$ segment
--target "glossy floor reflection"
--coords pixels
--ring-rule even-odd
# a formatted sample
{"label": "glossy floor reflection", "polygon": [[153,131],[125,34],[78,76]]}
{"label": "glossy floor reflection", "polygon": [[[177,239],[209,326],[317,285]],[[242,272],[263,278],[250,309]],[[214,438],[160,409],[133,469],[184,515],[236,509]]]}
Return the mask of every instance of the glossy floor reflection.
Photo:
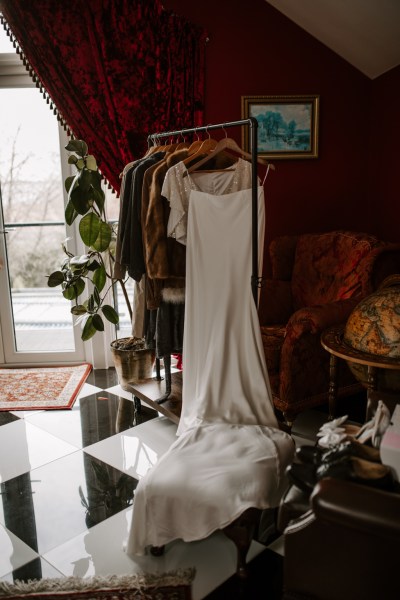
{"label": "glossy floor reflection", "polygon": [[[281,595],[282,548],[276,542],[268,547],[254,540],[249,553],[251,579],[243,587],[234,576],[236,565],[236,548],[220,531],[201,542],[185,543],[179,541],[172,543],[162,557],[144,556],[133,560],[124,553],[123,546],[129,531],[134,491],[138,481],[168,448],[175,438],[177,425],[143,404],[140,415],[135,413],[131,394],[119,387],[114,369],[92,371],[71,410],[0,412],[0,579],[9,581],[74,575],[84,577],[95,575],[133,573],[141,571],[164,571],[182,567],[196,567],[197,573],[193,587],[193,600],[225,598],[278,599]],[[326,420],[326,415],[314,413],[311,418],[301,416],[293,433],[302,443],[314,439],[316,427]],[[263,580],[264,584],[258,593],[257,586]]]}

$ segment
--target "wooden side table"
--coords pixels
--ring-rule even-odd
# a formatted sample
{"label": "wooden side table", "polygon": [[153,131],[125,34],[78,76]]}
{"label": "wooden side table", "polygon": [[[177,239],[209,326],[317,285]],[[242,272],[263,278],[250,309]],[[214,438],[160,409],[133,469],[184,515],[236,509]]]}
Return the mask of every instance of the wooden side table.
{"label": "wooden side table", "polygon": [[164,389],[164,385],[163,381],[152,378],[140,383],[129,385],[129,388],[134,397],[135,405],[135,410],[140,411],[140,401],[144,402],[153,409],[167,417],[178,425],[181,413],[182,391],[182,372],[171,373],[171,393],[166,401],[160,404],[156,401],[162,396]]}
{"label": "wooden side table", "polygon": [[321,343],[324,349],[330,353],[330,374],[329,397],[329,414],[331,419],[334,418],[336,406],[337,394],[337,376],[338,358],[358,364],[367,366],[367,399],[366,420],[370,418],[376,408],[378,400],[378,396],[376,393],[380,369],[385,369],[400,370],[400,360],[397,358],[378,356],[356,350],[344,343],[343,339],[344,329],[344,325],[329,328],[322,333],[321,338]]}

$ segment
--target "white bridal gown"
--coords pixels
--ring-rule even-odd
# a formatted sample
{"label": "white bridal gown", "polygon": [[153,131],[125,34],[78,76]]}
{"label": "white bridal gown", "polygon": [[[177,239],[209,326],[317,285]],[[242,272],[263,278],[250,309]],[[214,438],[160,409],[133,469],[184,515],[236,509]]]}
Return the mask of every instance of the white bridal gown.
{"label": "white bridal gown", "polygon": [[[132,522],[127,548],[128,554],[143,554],[149,545],[160,546],[178,538],[189,541],[202,539],[229,524],[250,506],[263,509],[277,506],[287,484],[284,471],[293,458],[294,444],[289,435],[279,430],[274,413],[257,312],[251,291],[252,188],[241,189],[237,171],[228,169],[225,173],[199,173],[185,177],[184,184],[187,194],[187,234],[185,323],[183,353],[183,386],[182,411],[176,441],[139,483],[135,492]],[[265,218],[263,187],[258,187],[259,250],[262,257]],[[184,220],[171,211],[176,223],[181,225]],[[174,210],[174,194],[169,199]],[[248,168],[239,162],[238,169]],[[176,174],[183,173],[179,165]]]}

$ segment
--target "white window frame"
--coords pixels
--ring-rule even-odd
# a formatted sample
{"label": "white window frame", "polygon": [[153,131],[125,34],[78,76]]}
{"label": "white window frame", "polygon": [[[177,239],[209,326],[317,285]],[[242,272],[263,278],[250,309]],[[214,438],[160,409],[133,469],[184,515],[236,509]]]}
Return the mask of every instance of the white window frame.
{"label": "white window frame", "polygon": [[[92,364],[94,368],[108,368],[114,366],[110,345],[111,341],[115,339],[116,335],[115,327],[107,321],[105,324],[105,331],[97,333],[93,338],[83,344],[84,352],[84,360]],[[0,53],[0,88],[15,88],[36,87],[17,53]],[[68,142],[68,136],[60,123],[58,123],[59,132],[61,165],[63,182],[68,175],[73,174],[72,169],[72,165],[68,165],[68,154],[65,148]],[[80,240],[78,229],[78,219],[72,225],[69,234],[77,241],[76,248],[71,251],[84,253],[85,250]],[[0,335],[0,363],[4,363],[5,359],[3,341]],[[66,205],[67,196],[63,185],[64,195],[64,205]],[[113,303],[112,293],[110,295],[109,304]]]}

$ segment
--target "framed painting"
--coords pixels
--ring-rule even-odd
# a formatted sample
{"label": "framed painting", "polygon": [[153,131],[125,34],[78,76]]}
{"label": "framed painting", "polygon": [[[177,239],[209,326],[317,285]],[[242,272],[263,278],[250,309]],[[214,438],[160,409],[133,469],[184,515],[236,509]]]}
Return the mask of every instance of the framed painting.
{"label": "framed painting", "polygon": [[[250,116],[256,118],[258,123],[257,134],[257,147],[259,155],[266,158],[283,159],[318,158],[318,130],[319,108],[319,96],[315,95],[291,96],[242,96],[242,118],[247,120]],[[243,147],[250,153],[249,128],[245,127],[243,134]]]}

